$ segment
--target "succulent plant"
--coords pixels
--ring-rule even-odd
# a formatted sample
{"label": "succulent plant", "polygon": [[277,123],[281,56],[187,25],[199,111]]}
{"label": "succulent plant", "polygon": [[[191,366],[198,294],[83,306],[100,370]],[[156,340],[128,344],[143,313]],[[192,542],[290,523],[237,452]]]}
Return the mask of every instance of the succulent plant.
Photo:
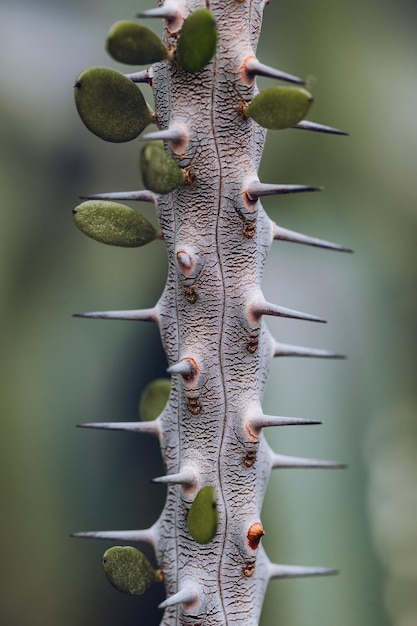
{"label": "succulent plant", "polygon": [[[270,470],[283,467],[326,468],[342,467],[336,462],[285,456],[272,451],[262,432],[267,427],[316,424],[314,420],[266,415],[262,409],[262,398],[270,364],[275,356],[300,356],[336,359],[344,357],[334,352],[285,344],[273,339],[265,324],[265,315],[320,322],[322,318],[266,302],[260,285],[268,249],[276,239],[347,252],[348,248],[283,228],[270,219],[259,202],[263,196],[320,191],[318,186],[260,183],[257,173],[267,130],[291,128],[343,135],[338,129],[305,120],[313,99],[300,78],[264,65],[255,56],[265,1],[221,0],[206,5],[196,0],[169,0],[140,16],[164,19],[163,43],[148,29],[131,22],[118,22],[110,31],[106,46],[113,59],[130,64],[152,64],[149,68],[127,75],[97,67],[82,73],[76,82],[76,106],[85,125],[104,140],[117,142],[134,139],[153,121],[159,128],[139,138],[147,142],[141,152],[140,167],[146,190],[97,194],[75,209],[76,226],[95,239],[116,245],[142,245],[159,236],[166,246],[169,266],[167,284],[157,304],[146,310],[92,312],[81,316],[151,321],[158,325],[167,356],[172,383],[160,380],[143,392],[140,407],[142,421],[84,424],[91,428],[128,430],[158,437],[167,474],[153,480],[168,486],[167,501],[157,521],[148,529],[133,531],[104,531],[80,533],[76,536],[143,542],[154,546],[159,575],[131,548],[116,547],[105,553],[104,571],[113,585],[130,594],[163,577],[166,593],[162,626],[201,624],[213,626],[258,624],[265,589],[270,579],[334,574],[333,568],[272,564],[260,543],[264,530],[259,517]],[[115,203],[120,200],[141,200],[155,203],[161,233],[130,208]],[[270,88],[258,94],[256,75],[298,84]],[[140,91],[139,82],[149,82],[155,97],[155,114],[151,113]]]}

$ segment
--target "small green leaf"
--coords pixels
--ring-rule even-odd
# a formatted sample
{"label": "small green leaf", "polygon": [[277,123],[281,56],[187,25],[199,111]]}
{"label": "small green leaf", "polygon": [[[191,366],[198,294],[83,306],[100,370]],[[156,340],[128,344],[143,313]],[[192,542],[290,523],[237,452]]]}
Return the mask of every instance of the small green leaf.
{"label": "small green leaf", "polygon": [[263,91],[256,96],[249,105],[244,112],[246,116],[250,117],[261,126],[265,128],[274,130],[292,127],[302,120],[306,116],[313,101],[312,95],[304,89],[296,87],[279,86],[270,88]]}
{"label": "small green leaf", "polygon": [[82,121],[89,130],[104,140],[116,143],[130,141],[139,135],[153,119],[142,94],[136,84],[119,72],[108,68],[96,67],[84,71],[77,79],[75,86],[75,100],[77,109]]}
{"label": "small green leaf", "polygon": [[108,34],[106,42],[106,49],[108,53],[112,58],[121,63],[132,65],[138,65],[151,64],[166,59],[167,55],[166,49],[159,37],[152,31],[148,28],[131,21],[117,21],[111,28]]}
{"label": "small green leaf", "polygon": [[162,412],[168,400],[171,388],[171,380],[166,378],[167,379],[157,379],[148,384],[140,397],[139,412],[141,420],[146,421],[151,421],[156,419]]}
{"label": "small green leaf", "polygon": [[187,524],[191,535],[195,541],[201,544],[206,544],[210,542],[216,534],[218,523],[218,515],[216,503],[216,493],[214,487],[206,486],[201,489],[197,494],[190,508],[187,519]]}
{"label": "small green leaf", "polygon": [[185,183],[186,177],[184,172],[177,164],[174,159],[165,152],[162,142],[150,142],[145,145],[141,152],[140,165],[140,169],[144,184],[147,189],[160,194],[166,194]]}
{"label": "small green leaf", "polygon": [[217,41],[217,31],[214,17],[212,12],[207,9],[197,9],[190,14],[184,22],[178,43],[176,53],[176,58],[179,64],[186,72],[197,73],[201,71],[211,60],[215,53]]}
{"label": "small green leaf", "polygon": [[130,546],[114,546],[105,552],[102,559],[102,564],[104,572],[111,585],[121,592],[129,594],[142,595],[153,583],[161,580],[161,573],[153,568],[144,554],[135,548]]}
{"label": "small green leaf", "polygon": [[97,241],[110,245],[124,247],[140,247],[156,239],[157,232],[151,223],[135,210],[127,206],[109,201],[91,200],[82,203],[73,210],[73,216],[76,226],[86,235]]}

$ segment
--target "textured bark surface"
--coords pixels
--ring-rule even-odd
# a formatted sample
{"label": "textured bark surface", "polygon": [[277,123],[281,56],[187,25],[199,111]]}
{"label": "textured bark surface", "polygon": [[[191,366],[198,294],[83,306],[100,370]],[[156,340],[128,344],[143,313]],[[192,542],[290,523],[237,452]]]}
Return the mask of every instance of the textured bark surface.
{"label": "textured bark surface", "polygon": [[[194,360],[196,373],[187,380],[184,376],[173,376],[173,388],[169,402],[161,418],[163,455],[168,475],[190,468],[196,473],[193,487],[169,486],[166,506],[156,526],[158,563],[164,572],[167,597],[188,585],[197,587],[198,600],[166,609],[162,624],[206,624],[211,626],[230,624],[257,624],[268,575],[268,563],[260,547],[249,545],[248,532],[253,523],[260,522],[260,510],[271,465],[268,447],[261,435],[250,434],[246,426],[248,417],[262,414],[261,401],[272,352],[272,343],[260,317],[251,314],[251,302],[260,296],[260,281],[267,251],[272,239],[272,227],[259,202],[249,203],[244,193],[248,180],[256,177],[266,131],[240,115],[242,103],[250,101],[256,92],[255,82],[244,79],[241,69],[244,58],[255,54],[264,2],[222,1],[208,3],[215,16],[219,35],[217,53],[210,65],[197,75],[187,74],[175,65],[164,63],[153,66],[153,82],[158,123],[161,129],[183,124],[190,136],[187,146],[166,145],[181,167],[191,168],[194,182],[158,199],[158,214],[169,256],[169,274],[166,288],[158,304],[161,334],[170,366],[185,358]],[[206,485],[215,486],[218,501],[219,525],[214,539],[207,545],[196,544],[188,531],[186,517],[197,490]],[[191,11],[202,5],[198,1],[186,4]],[[166,41],[175,45],[175,38],[168,35]]]}

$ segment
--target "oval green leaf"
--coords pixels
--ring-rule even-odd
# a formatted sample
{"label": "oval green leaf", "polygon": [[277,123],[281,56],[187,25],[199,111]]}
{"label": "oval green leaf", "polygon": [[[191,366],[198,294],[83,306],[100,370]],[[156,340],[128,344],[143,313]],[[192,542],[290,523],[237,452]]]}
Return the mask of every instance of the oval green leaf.
{"label": "oval green leaf", "polygon": [[73,218],[76,225],[84,234],[99,242],[109,245],[124,247],[140,247],[152,241],[156,238],[157,231],[150,222],[135,210],[127,206],[109,201],[92,200],[81,203],[73,211]]}
{"label": "oval green leaf", "polygon": [[261,126],[268,129],[276,130],[289,128],[294,126],[306,116],[313,101],[312,95],[304,89],[296,87],[279,86],[270,88],[263,91],[256,96],[245,110],[245,115],[251,118]]}
{"label": "oval green leaf", "polygon": [[157,419],[165,407],[168,400],[171,388],[171,379],[157,379],[148,384],[141,396],[139,406],[139,412],[141,420],[146,421],[151,421]]}
{"label": "oval green leaf", "polygon": [[177,164],[173,158],[166,153],[161,142],[150,142],[144,146],[141,153],[140,162],[140,169],[144,185],[147,189],[160,194],[166,194],[185,183],[186,177],[184,172]]}
{"label": "oval green leaf", "polygon": [[153,120],[142,94],[136,84],[119,72],[108,68],[96,67],[84,71],[77,79],[75,86],[75,100],[77,109],[82,121],[90,131],[104,140],[115,143],[130,141],[139,135]]}
{"label": "oval green leaf", "polygon": [[148,28],[131,21],[118,21],[111,27],[106,40],[106,49],[109,55],[118,62],[131,65],[138,65],[151,64],[166,59],[167,53],[166,49],[159,37],[152,31]]}
{"label": "oval green leaf", "polygon": [[214,487],[206,486],[201,489],[197,494],[192,504],[187,517],[187,524],[191,535],[195,541],[201,544],[206,544],[210,542],[216,534],[218,523],[218,515],[216,501],[216,493]]}
{"label": "oval green leaf", "polygon": [[155,582],[161,580],[161,576],[159,572],[153,568],[144,554],[135,548],[130,546],[114,546],[105,552],[102,559],[102,564],[104,572],[110,584],[120,592],[135,595],[141,595]]}
{"label": "oval green leaf", "polygon": [[211,60],[215,53],[217,41],[217,31],[214,17],[212,12],[207,9],[197,9],[190,14],[184,22],[181,31],[176,52],[176,58],[179,64],[186,72],[197,73],[201,71]]}

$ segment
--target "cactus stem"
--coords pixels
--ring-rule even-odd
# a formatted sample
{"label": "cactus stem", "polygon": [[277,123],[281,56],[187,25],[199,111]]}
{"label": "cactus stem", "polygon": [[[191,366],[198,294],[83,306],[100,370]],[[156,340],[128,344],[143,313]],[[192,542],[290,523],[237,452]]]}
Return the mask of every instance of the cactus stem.
{"label": "cactus stem", "polygon": [[317,349],[276,342],[274,344],[274,350],[273,357],[289,356],[322,358],[333,359],[346,359],[346,355],[341,354],[327,350]]}
{"label": "cactus stem", "polygon": [[286,194],[308,192],[322,191],[323,188],[318,186],[297,185],[277,184],[265,184],[255,180],[253,180],[248,185],[244,192],[250,203],[255,203],[259,197],[265,196]]}
{"label": "cactus stem", "polygon": [[325,460],[291,456],[279,454],[271,453],[271,469],[284,468],[294,468],[323,469],[346,469],[346,464]]}
{"label": "cactus stem", "polygon": [[129,310],[111,311],[104,311],[80,313],[73,314],[73,317],[100,319],[129,320],[134,320],[154,322],[157,323],[159,320],[158,309],[156,307],[148,309]]}
{"label": "cactus stem", "polygon": [[163,609],[181,604],[190,605],[196,603],[199,599],[199,594],[197,589],[194,584],[188,583],[179,591],[168,598],[160,604],[158,608]]}
{"label": "cactus stem", "polygon": [[159,436],[161,435],[161,428],[159,420],[157,420],[138,422],[98,422],[78,424],[77,427],[82,428],[95,429],[124,431],[137,432],[147,434],[153,434]]}
{"label": "cactus stem", "polygon": [[349,135],[349,133],[333,127],[305,120],[303,120],[296,125],[292,128],[298,129],[324,133],[331,134],[347,136]]}
{"label": "cactus stem", "polygon": [[326,249],[348,253],[353,253],[352,249],[324,240],[299,233],[279,226],[273,222],[273,239],[303,244]]}
{"label": "cactus stem", "polygon": [[[331,568],[273,564],[262,546],[263,527],[259,515],[272,468],[341,468],[345,465],[329,460],[289,456],[269,445],[264,436],[268,427],[319,425],[320,420],[264,414],[261,402],[273,356],[287,356],[344,359],[344,355],[327,350],[277,342],[268,329],[263,315],[325,323],[323,318],[268,302],[261,286],[268,251],[275,239],[351,253],[341,245],[280,227],[262,210],[263,196],[322,191],[322,187],[311,184],[268,184],[268,180],[284,183],[297,177],[268,177],[265,184],[258,172],[267,130],[298,129],[340,135],[345,131],[306,121],[313,99],[300,78],[259,62],[257,48],[263,9],[269,0],[230,0],[223,2],[188,0],[158,0],[153,9],[137,8],[142,18],[162,18],[162,39],[146,27],[125,20],[114,23],[107,36],[105,49],[115,61],[131,65],[123,72],[95,66],[78,75],[74,93],[76,107],[86,128],[105,141],[119,143],[140,139],[139,171],[144,184],[119,191],[83,196],[86,201],[74,209],[74,224],[86,235],[105,244],[132,248],[162,238],[167,258],[167,279],[160,298],[133,304],[153,308],[75,313],[76,318],[153,321],[159,332],[169,373],[146,386],[139,401],[139,415],[100,415],[96,421],[78,425],[84,429],[132,432],[155,437],[160,448],[164,469],[150,474],[152,483],[165,485],[166,501],[158,518],[145,530],[108,530],[73,533],[73,537],[102,539],[119,543],[145,542],[154,548],[157,571],[135,547],[120,544],[106,550],[102,562],[107,580],[121,592],[139,595],[151,583],[164,580],[165,596],[161,626],[258,626],[263,597],[269,579],[336,574]],[[132,207],[132,201],[150,202],[156,212],[150,222]],[[296,84],[282,86],[282,82],[258,92],[258,76]],[[148,253],[139,263],[149,272],[156,269]],[[153,111],[141,91],[153,91]],[[145,369],[148,365],[153,354],[145,354]],[[81,419],[94,419],[85,412]]]}
{"label": "cactus stem", "polygon": [[321,323],[326,323],[326,320],[313,315],[308,314],[269,303],[264,300],[254,300],[250,306],[250,314],[257,318],[263,315],[266,315],[296,319]]}
{"label": "cactus stem", "polygon": [[322,423],[321,421],[298,418],[264,415],[261,415],[249,418],[246,423],[246,426],[251,436],[258,437],[264,427],[283,426],[293,426],[318,425]]}
{"label": "cactus stem", "polygon": [[269,579],[306,577],[317,576],[326,576],[338,574],[338,570],[322,567],[304,566],[273,564],[271,562],[269,570]]}
{"label": "cactus stem", "polygon": [[136,201],[147,202],[151,203],[156,204],[157,200],[157,196],[152,192],[148,190],[136,190],[138,191],[118,192],[101,193],[97,194],[87,195],[80,196],[80,199],[87,200],[107,200]]}
{"label": "cactus stem", "polygon": [[262,63],[254,56],[249,56],[244,61],[242,65],[242,70],[251,81],[257,75],[264,76],[270,78],[282,80],[288,82],[300,84],[304,84],[306,82],[298,77],[268,66]]}

